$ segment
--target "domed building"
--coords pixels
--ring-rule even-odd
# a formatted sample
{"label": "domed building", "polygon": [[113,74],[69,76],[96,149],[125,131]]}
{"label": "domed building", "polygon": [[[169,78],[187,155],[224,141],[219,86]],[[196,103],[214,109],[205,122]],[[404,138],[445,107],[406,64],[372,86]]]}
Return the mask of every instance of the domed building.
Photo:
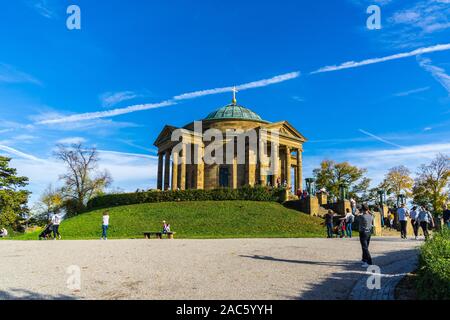
{"label": "domed building", "polygon": [[234,92],[232,103],[213,111],[202,120],[190,123],[181,128],[168,125],[165,126],[154,143],[158,150],[159,159],[158,164],[157,186],[158,190],[233,188],[238,188],[243,186],[268,185],[285,185],[291,190],[302,189],[302,160],[303,144],[306,140],[304,136],[286,121],[274,122],[265,121],[259,115],[247,108],[238,104]]}

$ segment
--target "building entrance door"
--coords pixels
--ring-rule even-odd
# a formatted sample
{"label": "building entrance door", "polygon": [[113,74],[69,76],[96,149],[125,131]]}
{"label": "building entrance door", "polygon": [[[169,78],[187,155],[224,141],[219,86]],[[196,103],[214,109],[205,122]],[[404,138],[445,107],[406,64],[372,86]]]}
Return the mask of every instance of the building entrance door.
{"label": "building entrance door", "polygon": [[220,167],[219,172],[219,186],[222,187],[229,187],[229,171],[228,167]]}

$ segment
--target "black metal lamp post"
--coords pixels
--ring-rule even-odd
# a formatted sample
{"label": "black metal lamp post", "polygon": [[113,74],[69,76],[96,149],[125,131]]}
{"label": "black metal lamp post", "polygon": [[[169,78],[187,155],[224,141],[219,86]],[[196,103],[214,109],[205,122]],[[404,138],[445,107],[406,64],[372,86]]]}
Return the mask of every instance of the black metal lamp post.
{"label": "black metal lamp post", "polygon": [[314,184],[315,180],[312,178],[306,178],[305,180],[307,188],[307,191],[309,195],[313,195],[314,191]]}
{"label": "black metal lamp post", "polygon": [[377,191],[377,192],[379,196],[379,199],[380,205],[382,208],[385,203],[385,201],[386,193],[384,189],[381,189]]}
{"label": "black metal lamp post", "polygon": [[343,183],[339,185],[339,188],[340,200],[344,201],[344,200],[348,199],[348,185],[344,183]]}
{"label": "black metal lamp post", "polygon": [[406,195],[403,194],[399,194],[397,200],[398,207],[400,205],[406,204]]}

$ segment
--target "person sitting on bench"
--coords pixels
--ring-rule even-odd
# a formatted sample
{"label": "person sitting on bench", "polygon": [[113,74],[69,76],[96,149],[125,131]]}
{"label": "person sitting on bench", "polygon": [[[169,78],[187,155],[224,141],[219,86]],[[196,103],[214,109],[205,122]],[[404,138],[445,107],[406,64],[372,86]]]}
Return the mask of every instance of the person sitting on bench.
{"label": "person sitting on bench", "polygon": [[165,234],[166,234],[170,232],[170,224],[167,224],[165,220],[163,222],[163,228],[162,233]]}

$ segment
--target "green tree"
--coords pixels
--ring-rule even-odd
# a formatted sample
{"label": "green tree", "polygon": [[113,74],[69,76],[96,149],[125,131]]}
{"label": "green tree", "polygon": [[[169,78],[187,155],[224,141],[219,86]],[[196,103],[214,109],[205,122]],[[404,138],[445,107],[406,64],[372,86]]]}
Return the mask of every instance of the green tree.
{"label": "green tree", "polygon": [[419,168],[413,191],[414,203],[421,205],[432,205],[434,213],[441,213],[443,205],[445,204],[449,197],[450,169],[450,158],[446,155],[438,154],[434,160],[428,165],[423,164]]}
{"label": "green tree", "polygon": [[28,206],[27,208],[28,198],[30,193],[28,191],[19,189],[25,187],[28,183],[28,178],[26,177],[17,176],[17,170],[9,166],[11,158],[0,156],[0,226],[8,226],[17,229],[19,228],[19,222],[28,212]]}
{"label": "green tree", "polygon": [[360,200],[363,195],[366,194],[370,184],[370,179],[364,176],[368,170],[354,166],[347,162],[337,163],[331,160],[323,160],[319,168],[318,168],[313,171],[316,183],[318,189],[325,188],[332,197],[339,197],[339,188],[342,183],[348,186],[350,196]]}
{"label": "green tree", "polygon": [[35,205],[32,210],[33,212],[32,220],[39,224],[46,224],[51,217],[51,214],[57,212],[62,208],[63,204],[63,196],[60,190],[56,189],[50,184],[44,191],[40,197],[39,201]]}

